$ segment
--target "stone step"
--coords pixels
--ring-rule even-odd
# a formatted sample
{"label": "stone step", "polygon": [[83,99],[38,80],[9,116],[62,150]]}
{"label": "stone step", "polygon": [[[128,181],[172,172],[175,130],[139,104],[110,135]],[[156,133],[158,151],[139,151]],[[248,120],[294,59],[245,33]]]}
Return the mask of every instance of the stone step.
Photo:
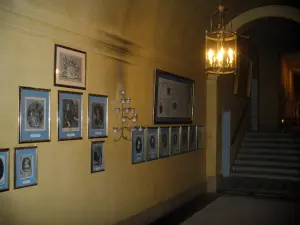
{"label": "stone step", "polygon": [[240,147],[239,153],[257,154],[263,154],[286,155],[293,155],[297,156],[300,155],[300,150],[298,149],[285,149],[275,148],[277,149],[269,148],[252,148],[242,147],[241,149]]}
{"label": "stone step", "polygon": [[279,161],[294,162],[298,162],[300,165],[300,154],[299,156],[287,155],[278,155],[258,154],[249,154],[240,152],[237,156],[237,159],[252,160],[266,160],[270,161],[274,160]]}
{"label": "stone step", "polygon": [[300,146],[299,144],[289,143],[278,143],[272,142],[268,143],[262,142],[263,143],[257,142],[242,142],[242,147],[256,147],[260,148],[264,147],[277,149],[275,148],[281,148],[296,149],[300,150]]}
{"label": "stone step", "polygon": [[257,167],[247,166],[238,166],[234,165],[232,168],[233,173],[234,172],[249,173],[272,174],[277,175],[282,175],[299,176],[300,179],[300,171],[299,169],[289,168],[277,168],[265,167],[261,167],[255,166]]}
{"label": "stone step", "polygon": [[244,137],[243,141],[248,142],[265,142],[288,143],[293,143],[300,144],[300,138],[284,137],[265,137],[261,136],[257,137],[249,136],[245,136],[247,137]]}
{"label": "stone step", "polygon": [[247,132],[245,136],[250,137],[250,136],[253,137],[297,137],[295,138],[300,137],[298,134],[290,133],[283,133],[273,132],[275,133],[269,132],[261,132],[263,133],[257,132]]}
{"label": "stone step", "polygon": [[300,163],[298,162],[294,162],[276,161],[256,160],[253,160],[237,159],[239,160],[235,160],[234,165],[237,166],[250,166],[267,167],[285,168],[300,168]]}
{"label": "stone step", "polygon": [[231,173],[231,177],[235,177],[250,178],[254,178],[271,179],[278,180],[295,181],[300,181],[300,177],[293,176],[289,176],[285,175],[284,176],[280,175],[268,174],[258,174],[240,173]]}

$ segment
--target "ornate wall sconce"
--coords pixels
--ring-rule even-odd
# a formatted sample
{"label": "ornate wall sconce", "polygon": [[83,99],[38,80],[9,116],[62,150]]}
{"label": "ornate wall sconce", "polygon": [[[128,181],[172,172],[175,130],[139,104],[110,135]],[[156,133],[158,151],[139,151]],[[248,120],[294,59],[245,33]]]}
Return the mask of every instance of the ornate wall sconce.
{"label": "ornate wall sconce", "polygon": [[[138,130],[140,131],[144,130],[142,126],[133,126],[135,125],[130,126],[129,124],[135,124],[137,121],[137,114],[135,109],[130,106],[131,101],[131,97],[126,97],[126,94],[124,89],[122,89],[120,95],[121,93],[120,99],[121,107],[119,108],[115,108],[115,112],[121,119],[121,125],[120,127],[116,126],[113,127],[113,132],[116,133],[120,133],[119,137],[114,139],[115,143],[121,140],[122,139],[126,140],[131,141],[131,132]],[[128,133],[127,135],[125,134]]]}

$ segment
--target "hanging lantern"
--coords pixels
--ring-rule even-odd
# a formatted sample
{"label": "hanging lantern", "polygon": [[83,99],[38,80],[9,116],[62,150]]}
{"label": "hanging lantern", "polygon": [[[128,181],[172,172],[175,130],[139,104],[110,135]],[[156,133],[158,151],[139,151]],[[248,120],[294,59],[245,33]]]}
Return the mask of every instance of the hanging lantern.
{"label": "hanging lantern", "polygon": [[[236,72],[237,62],[236,64],[237,52],[237,36],[235,32],[231,32],[227,31],[224,25],[224,14],[227,9],[221,4],[217,7],[217,11],[212,14],[211,19],[211,28],[209,32],[206,32],[206,58],[205,65],[206,73],[211,74],[216,74],[220,75],[227,74],[231,74]],[[218,12],[220,20],[216,30],[213,30],[213,18]]]}

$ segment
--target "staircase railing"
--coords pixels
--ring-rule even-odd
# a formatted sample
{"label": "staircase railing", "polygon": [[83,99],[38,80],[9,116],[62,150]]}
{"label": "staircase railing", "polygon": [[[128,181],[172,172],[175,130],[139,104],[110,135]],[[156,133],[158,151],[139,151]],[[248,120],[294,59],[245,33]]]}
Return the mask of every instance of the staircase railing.
{"label": "staircase railing", "polygon": [[250,102],[247,102],[243,109],[242,113],[234,130],[231,140],[231,161],[230,166],[232,167],[234,160],[237,157],[238,149],[240,146],[244,136],[250,126]]}

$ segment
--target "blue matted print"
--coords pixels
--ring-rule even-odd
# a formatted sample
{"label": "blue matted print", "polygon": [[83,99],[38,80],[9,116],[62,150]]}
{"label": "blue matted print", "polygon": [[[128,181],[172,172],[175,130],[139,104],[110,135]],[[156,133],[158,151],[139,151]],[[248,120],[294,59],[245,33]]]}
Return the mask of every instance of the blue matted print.
{"label": "blue matted print", "polygon": [[153,160],[158,159],[158,128],[147,128],[147,161],[149,161]]}
{"label": "blue matted print", "polygon": [[145,161],[145,156],[144,139],[144,131],[133,131],[132,134],[132,164],[135,164],[140,163]]}
{"label": "blue matted print", "polygon": [[91,173],[93,173],[100,172],[105,170],[104,167],[104,141],[96,141],[91,143]]}
{"label": "blue matted print", "polygon": [[107,137],[108,117],[108,96],[89,94],[88,99],[89,104],[88,105],[88,137],[90,138],[94,138]]}
{"label": "blue matted print", "polygon": [[26,87],[19,87],[19,143],[44,142],[50,141],[50,89],[42,89]]}
{"label": "blue matted print", "polygon": [[180,154],[180,135],[179,137],[180,133],[180,128],[178,127],[172,127],[171,130],[171,155],[175,155]]}
{"label": "blue matted print", "polygon": [[8,191],[9,189],[9,154],[9,149],[0,149],[0,192]]}
{"label": "blue matted print", "polygon": [[198,125],[197,128],[197,150],[205,149],[204,148],[204,126],[202,125]]}
{"label": "blue matted print", "polygon": [[37,147],[33,146],[35,147],[30,147],[16,148],[15,151],[15,189],[26,187],[30,186],[37,185]]}
{"label": "blue matted print", "polygon": [[197,126],[193,125],[194,126],[190,126],[189,131],[189,148],[190,152],[192,152],[197,150]]}
{"label": "blue matted print", "polygon": [[169,131],[170,133],[170,128],[160,128],[160,135],[159,152],[159,157],[161,158],[168,157],[170,154],[170,144],[169,146],[170,140],[169,141],[170,137]]}
{"label": "blue matted print", "polygon": [[189,143],[188,130],[188,126],[182,126],[181,129],[180,147],[180,152],[183,153],[188,153],[189,151]]}
{"label": "blue matted print", "polygon": [[75,140],[82,139],[82,93],[77,92],[59,91],[58,94],[58,140],[60,141],[71,140]]}

